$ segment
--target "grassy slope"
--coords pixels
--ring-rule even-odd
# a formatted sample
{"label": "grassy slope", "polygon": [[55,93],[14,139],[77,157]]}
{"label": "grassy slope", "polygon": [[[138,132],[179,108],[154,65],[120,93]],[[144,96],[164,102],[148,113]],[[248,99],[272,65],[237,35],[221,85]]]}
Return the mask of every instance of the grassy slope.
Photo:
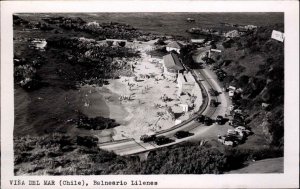
{"label": "grassy slope", "polygon": [[[235,39],[230,48],[225,48],[220,44],[216,46],[223,51],[216,64],[221,64],[225,60],[231,60],[231,63],[226,66],[224,65],[220,67],[229,75],[234,77],[234,80],[230,81],[226,81],[226,84],[240,87],[244,90],[243,97],[244,101],[240,106],[247,112],[250,123],[249,125],[255,135],[249,137],[246,143],[239,146],[242,148],[255,148],[258,146],[268,146],[270,143],[276,145],[282,145],[283,137],[283,116],[283,89],[283,70],[284,64],[283,60],[284,54],[283,47],[283,43],[270,39],[272,30],[276,30],[283,31],[283,25],[273,25],[269,26],[259,27],[256,33],[246,35]],[[270,104],[270,108],[264,111],[261,107],[261,102],[266,102]],[[250,78],[247,82],[241,80],[241,76]],[[265,120],[269,120],[265,128],[262,123],[267,121]],[[260,88],[256,93],[254,88],[260,86]],[[269,71],[275,67],[276,72]],[[238,48],[238,43],[244,44]],[[213,58],[215,58],[219,55],[215,54]],[[264,96],[271,97],[273,98],[264,98]],[[273,123],[280,123],[278,125]],[[269,117],[266,115],[272,115]],[[267,84],[270,80],[271,82]]]}

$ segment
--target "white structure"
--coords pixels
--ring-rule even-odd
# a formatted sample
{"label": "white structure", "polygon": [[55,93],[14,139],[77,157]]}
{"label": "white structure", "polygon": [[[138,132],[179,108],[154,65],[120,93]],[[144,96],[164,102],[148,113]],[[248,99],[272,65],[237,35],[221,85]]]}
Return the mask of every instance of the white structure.
{"label": "white structure", "polygon": [[189,108],[188,109],[188,104],[180,104],[180,105],[183,109],[184,112],[188,112]]}
{"label": "white structure", "polygon": [[229,90],[235,91],[236,89],[237,88],[233,86],[229,86],[228,89]]}
{"label": "white structure", "polygon": [[185,19],[189,22],[195,22],[195,19],[191,18],[190,18]]}
{"label": "white structure", "polygon": [[182,120],[176,119],[175,121],[175,125],[182,123]]}
{"label": "white structure", "polygon": [[156,58],[149,58],[149,62],[154,63],[161,63],[164,61],[162,59]]}
{"label": "white structure", "polygon": [[273,30],[272,33],[271,38],[281,42],[283,42],[285,37],[284,35],[285,34],[279,31]]}
{"label": "white structure", "polygon": [[191,43],[200,44],[204,43],[205,39],[191,39]]}
{"label": "white structure", "polygon": [[127,40],[113,39],[106,39],[106,41],[112,41],[113,43],[113,45],[118,45],[119,42],[125,42],[125,47],[127,43]]}
{"label": "white structure", "polygon": [[222,51],[218,49],[211,49],[212,52],[216,52],[221,53]]}
{"label": "white structure", "polygon": [[181,43],[174,41],[176,42],[172,42],[167,45],[166,48],[167,51],[170,52],[174,50],[175,51],[179,54],[181,49],[183,46]]}
{"label": "white structure", "polygon": [[236,131],[232,129],[228,129],[227,132],[228,135],[236,135],[237,131]]}
{"label": "white structure", "polygon": [[178,88],[179,88],[178,91],[178,95],[181,95],[183,93],[187,93],[191,94],[195,85],[196,82],[194,78],[191,73],[192,72],[184,72],[183,74],[181,73],[178,74],[177,80]]}
{"label": "white structure", "polygon": [[233,30],[231,31],[230,31],[226,33],[225,32],[225,37],[234,38],[235,37],[239,37],[240,35],[240,34],[238,30]]}
{"label": "white structure", "polygon": [[262,105],[262,108],[266,108],[271,104],[265,103],[260,104]]}
{"label": "white structure", "polygon": [[235,109],[234,112],[237,113],[241,114],[242,112],[242,110],[240,109]]}
{"label": "white structure", "polygon": [[46,48],[47,42],[45,39],[34,39],[33,41],[32,39],[30,46],[36,49],[40,50],[44,50],[45,46]]}
{"label": "white structure", "polygon": [[229,146],[233,146],[234,142],[233,144],[233,141],[231,141],[225,140],[223,143],[224,145]]}
{"label": "white structure", "polygon": [[164,74],[167,78],[176,80],[175,79],[177,78],[178,73],[183,71],[184,69],[184,68],[181,62],[176,54],[172,53],[169,54],[164,56],[163,58],[163,62]]}
{"label": "white structure", "polygon": [[89,22],[85,25],[89,26],[92,26],[99,27],[99,23],[95,21],[91,22]]}
{"label": "white structure", "polygon": [[246,131],[246,128],[243,126],[239,126],[235,128],[235,131]]}

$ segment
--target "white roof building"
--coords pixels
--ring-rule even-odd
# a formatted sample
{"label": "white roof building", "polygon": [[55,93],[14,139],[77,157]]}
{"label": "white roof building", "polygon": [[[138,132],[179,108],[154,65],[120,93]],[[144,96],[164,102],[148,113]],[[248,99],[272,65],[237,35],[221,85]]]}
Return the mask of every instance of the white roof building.
{"label": "white roof building", "polygon": [[180,43],[176,41],[174,42],[169,43],[166,47],[166,50],[169,52],[174,50],[175,51],[179,54],[181,49],[183,46],[184,45]]}
{"label": "white roof building", "polygon": [[191,43],[204,43],[205,39],[191,39]]}

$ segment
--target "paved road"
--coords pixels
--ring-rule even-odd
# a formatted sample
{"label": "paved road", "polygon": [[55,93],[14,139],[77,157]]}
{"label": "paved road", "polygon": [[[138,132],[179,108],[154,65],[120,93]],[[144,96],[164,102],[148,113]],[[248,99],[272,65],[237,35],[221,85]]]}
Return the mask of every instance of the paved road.
{"label": "paved road", "polygon": [[[99,147],[104,150],[113,151],[117,154],[122,155],[128,155],[153,150],[159,148],[176,144],[186,141],[191,140],[196,140],[201,138],[205,138],[205,133],[211,130],[215,129],[220,126],[215,124],[211,126],[205,126],[193,120],[192,120],[178,128],[170,130],[166,132],[162,132],[157,136],[163,135],[168,137],[174,140],[174,142],[164,145],[159,146],[153,143],[154,142],[148,143],[144,143],[141,141],[130,139],[120,142],[109,143],[103,144],[99,144]],[[215,97],[208,95],[208,100],[207,105],[205,109],[202,114],[210,117],[214,119],[219,115],[224,116],[227,110],[229,103],[229,99],[227,95],[222,93]],[[217,77],[214,73],[207,69],[200,69],[194,70],[195,76],[196,74],[198,80],[201,84],[207,91],[212,88],[220,92],[222,91],[220,85],[217,81]],[[180,130],[191,131],[194,135],[190,137],[181,139],[175,139],[174,134]],[[221,103],[218,107],[213,107],[209,106],[210,102],[213,98],[214,99]]]}

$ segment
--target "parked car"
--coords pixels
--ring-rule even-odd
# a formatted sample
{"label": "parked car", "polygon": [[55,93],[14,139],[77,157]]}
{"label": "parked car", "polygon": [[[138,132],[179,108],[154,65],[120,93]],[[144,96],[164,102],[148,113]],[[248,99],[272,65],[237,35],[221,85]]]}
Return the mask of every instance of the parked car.
{"label": "parked car", "polygon": [[191,136],[192,135],[194,134],[186,131],[177,131],[174,136],[175,137],[178,139],[179,139]]}
{"label": "parked car", "polygon": [[196,122],[197,121],[200,123],[204,123],[204,121],[206,116],[202,115],[200,115],[200,116],[196,118]]}
{"label": "parked car", "polygon": [[172,142],[172,140],[171,139],[166,137],[167,136],[158,136],[157,138],[156,136],[155,143],[158,145],[162,145]]}
{"label": "parked car", "polygon": [[220,93],[212,88],[209,90],[210,95],[213,96],[218,96],[219,94]]}
{"label": "parked car", "polygon": [[148,142],[155,141],[156,137],[155,135],[142,135],[140,138],[140,140],[144,142],[144,143]]}
{"label": "parked car", "polygon": [[235,146],[239,143],[236,137],[232,136],[218,136],[218,141],[227,146]]}
{"label": "parked car", "polygon": [[208,126],[212,124],[212,119],[209,117],[205,117],[204,122],[205,125]]}
{"label": "parked car", "polygon": [[223,116],[219,115],[218,115],[216,119],[216,121],[219,125],[223,124],[223,119],[224,121]]}
{"label": "parked car", "polygon": [[212,99],[210,103],[210,106],[215,107],[217,107],[219,103],[214,99]]}
{"label": "parked car", "polygon": [[247,135],[251,134],[251,131],[247,129],[243,126],[239,126],[235,128],[235,131],[240,132]]}

